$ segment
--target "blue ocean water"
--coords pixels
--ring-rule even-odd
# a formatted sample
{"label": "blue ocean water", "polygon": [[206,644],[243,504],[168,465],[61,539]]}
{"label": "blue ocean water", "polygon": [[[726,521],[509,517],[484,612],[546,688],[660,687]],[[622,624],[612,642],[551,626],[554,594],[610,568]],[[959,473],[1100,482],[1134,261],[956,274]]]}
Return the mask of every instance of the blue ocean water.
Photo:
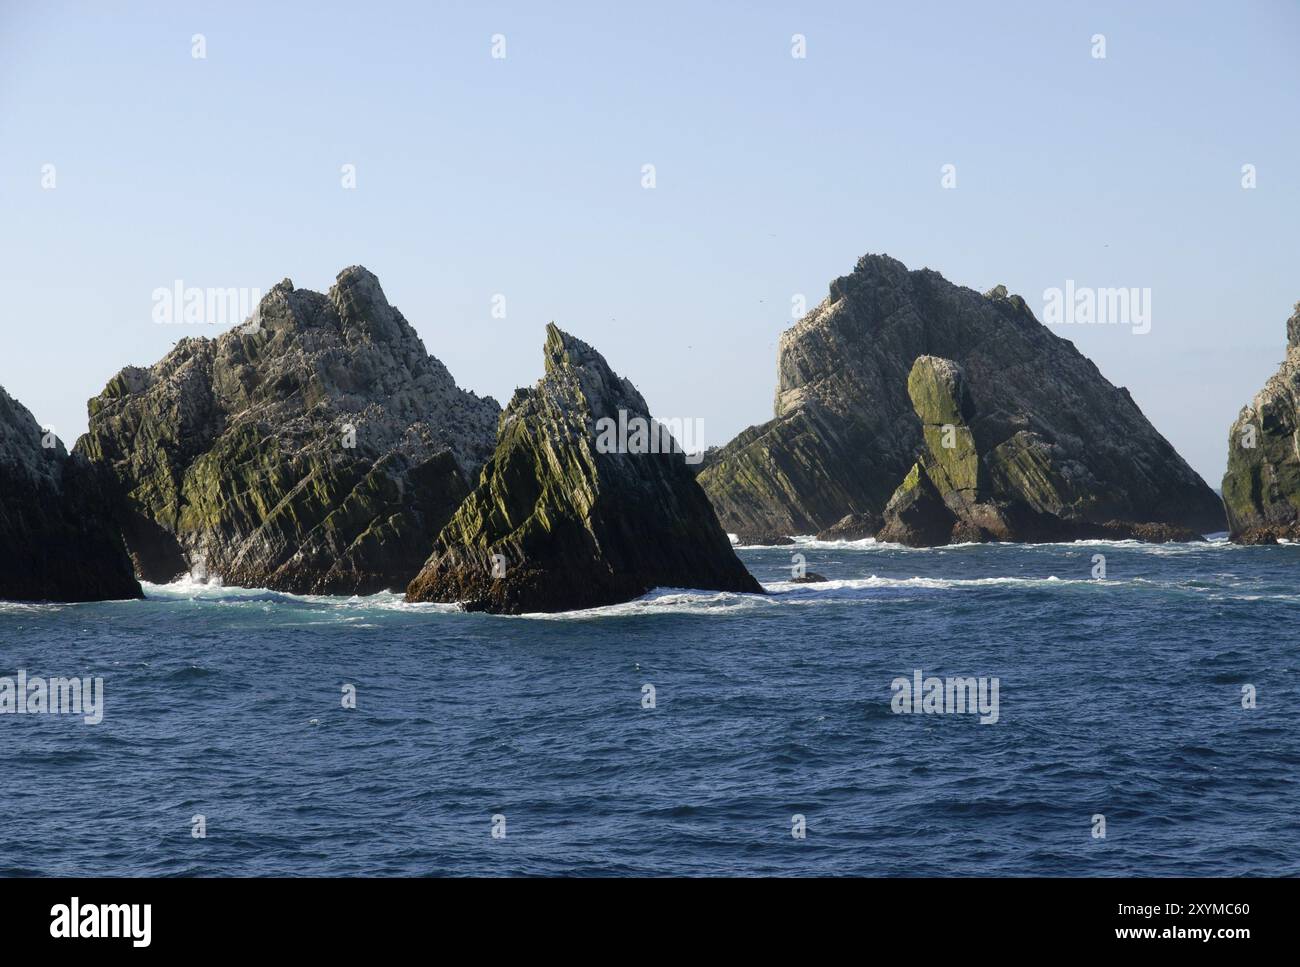
{"label": "blue ocean water", "polygon": [[[0,715],[0,873],[13,875],[694,874],[755,875],[1215,875],[1300,873],[1300,751],[1299,546],[1082,544],[962,546],[930,550],[804,540],[796,547],[741,549],[743,560],[772,593],[768,597],[662,590],[630,604],[556,617],[496,617],[403,603],[398,596],[315,598],[189,584],[148,588],[148,601],[68,606],[0,605],[0,675],[103,676],[103,723],[56,715]],[[920,669],[931,676],[997,676],[999,721],[982,725],[973,714],[894,714],[890,682]],[[832,581],[808,586],[789,582],[792,551]],[[343,685],[356,685],[356,708],[343,708]],[[1094,554],[1105,555],[1106,579],[1093,579]],[[1245,684],[1256,687],[1257,708],[1242,708]],[[791,836],[796,813],[806,818],[806,838]],[[194,816],[205,816],[206,838],[191,835]],[[643,685],[654,685],[655,708],[643,708]],[[1105,816],[1105,838],[1094,838],[1094,815]],[[493,838],[494,816],[504,816],[504,838]]]}

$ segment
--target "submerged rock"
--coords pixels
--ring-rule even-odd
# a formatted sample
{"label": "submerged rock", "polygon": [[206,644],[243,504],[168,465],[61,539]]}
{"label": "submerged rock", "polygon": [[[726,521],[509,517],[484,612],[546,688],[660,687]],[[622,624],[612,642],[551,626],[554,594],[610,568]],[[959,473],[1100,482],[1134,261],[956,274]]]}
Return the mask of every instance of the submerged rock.
{"label": "submerged rock", "polygon": [[1180,525],[1108,519],[1114,504],[1088,470],[1064,449],[1025,429],[997,445],[981,452],[973,427],[978,415],[967,385],[964,370],[951,360],[923,355],[916,360],[907,379],[909,395],[921,426],[925,449],[888,502],[877,539],[914,546],[936,546],[952,543],[993,541],[1036,542],[1085,539],[1196,540],[1201,535]]}
{"label": "submerged rock", "polygon": [[463,498],[492,448],[499,405],[457,387],[444,365],[428,354],[415,330],[387,300],[375,276],[360,266],[342,271],[327,295],[295,288],[287,278],[269,291],[251,321],[214,339],[186,338],[152,368],[124,368],[89,405],[91,426],[76,448],[97,466],[116,495],[120,525],[140,577],[163,583],[190,572],[232,584],[303,593],[364,593],[403,588],[423,562],[431,542]]}
{"label": "submerged rock", "polygon": [[739,546],[753,547],[782,546],[793,545],[795,542],[792,537],[780,534],[745,531],[736,535],[736,541]]}
{"label": "submerged rock", "polygon": [[1228,463],[1221,487],[1232,541],[1244,544],[1269,544],[1281,539],[1300,541],[1300,429],[1300,302],[1287,323],[1287,352],[1285,360],[1248,406],[1242,409],[1229,434]]}
{"label": "submerged rock", "polygon": [[825,583],[830,580],[823,575],[817,572],[808,572],[803,575],[792,578],[792,583],[800,584],[807,583]]}
{"label": "submerged rock", "polygon": [[[739,560],[679,448],[660,447],[660,452],[645,452],[646,436],[637,444],[636,428],[653,424],[646,403],[634,386],[614,373],[596,350],[552,325],[547,327],[544,376],[533,389],[519,389],[502,415],[495,452],[483,470],[477,486],[441,532],[425,567],[408,588],[409,601],[460,602],[466,609],[506,613],[557,612],[629,601],[658,586],[761,593],[761,588]],[[625,445],[608,446],[604,420],[634,428]]]}
{"label": "submerged rock", "polygon": [[89,466],[79,456],[69,455],[62,443],[42,430],[30,412],[0,387],[0,600],[76,602],[140,598],[142,594],[108,505]]}
{"label": "submerged rock", "polygon": [[[790,534],[821,533],[848,515],[880,515],[927,442],[908,393],[908,378],[917,357],[931,355],[950,360],[962,368],[974,416],[968,422],[969,438],[946,460],[957,474],[975,468],[968,458],[971,444],[981,457],[1006,444],[998,459],[980,461],[992,484],[999,473],[1016,479],[1027,493],[1038,487],[1040,504],[1071,504],[1092,520],[1159,522],[1206,532],[1224,527],[1219,499],[1146,419],[1126,391],[1112,386],[1076,348],[1037,321],[1023,300],[999,285],[985,295],[953,284],[930,270],[911,271],[891,257],[870,255],[861,258],[852,274],[833,281],[828,298],[781,336],[774,420],[748,429],[708,458],[699,478],[727,531]],[[1044,459],[1062,477],[1039,479]],[[956,479],[953,486],[970,490],[970,480]]]}
{"label": "submerged rock", "polygon": [[873,513],[848,513],[832,526],[820,532],[816,535],[819,540],[831,541],[835,540],[848,541],[855,541],[874,537],[883,524],[881,515]]}

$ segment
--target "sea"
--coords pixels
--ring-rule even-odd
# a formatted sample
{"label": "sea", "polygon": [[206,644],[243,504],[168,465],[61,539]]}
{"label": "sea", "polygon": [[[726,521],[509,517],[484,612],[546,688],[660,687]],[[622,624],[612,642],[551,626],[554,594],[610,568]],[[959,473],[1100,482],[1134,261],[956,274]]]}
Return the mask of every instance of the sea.
{"label": "sea", "polygon": [[[400,596],[310,597],[192,582],[147,587],[145,601],[71,605],[0,604],[0,875],[289,876],[1213,876],[1300,875],[1300,546],[1236,547],[1219,537],[1188,545],[1097,542],[1044,545],[987,544],[916,550],[861,540],[737,550],[768,593],[762,596],[662,588],[630,603],[572,614],[503,617],[403,601]],[[99,721],[70,707],[17,712],[19,672],[27,679],[101,679]],[[801,570],[828,580],[794,582]]]}

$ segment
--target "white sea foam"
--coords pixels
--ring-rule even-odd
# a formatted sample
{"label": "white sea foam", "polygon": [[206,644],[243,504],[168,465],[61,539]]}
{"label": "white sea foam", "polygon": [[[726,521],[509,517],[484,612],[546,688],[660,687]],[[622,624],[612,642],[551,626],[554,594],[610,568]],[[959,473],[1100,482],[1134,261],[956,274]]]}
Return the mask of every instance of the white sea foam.
{"label": "white sea foam", "polygon": [[647,594],[632,601],[578,611],[554,613],[537,613],[509,616],[517,620],[576,620],[675,613],[728,614],[760,608],[775,607],[780,604],[771,596],[730,592],[705,591],[679,588],[656,588]]}
{"label": "white sea foam", "polygon": [[1003,577],[952,579],[923,577],[893,578],[872,575],[866,578],[832,580],[810,583],[787,581],[763,583],[765,595],[707,591],[678,588],[658,588],[633,601],[580,611],[512,616],[520,619],[541,620],[568,620],[676,613],[724,614],[763,608],[841,603],[866,600],[876,595],[866,593],[892,590],[945,590],[998,586],[1039,586],[1048,588],[1076,584],[1094,584],[1098,582],[1081,579]]}
{"label": "white sea foam", "polygon": [[66,607],[76,606],[62,603],[18,602],[0,601],[0,614],[41,613],[46,613],[61,610]]}
{"label": "white sea foam", "polygon": [[895,578],[873,575],[867,578],[834,580],[810,583],[798,582],[775,582],[764,585],[765,589],[774,594],[784,594],[794,592],[831,592],[843,590],[881,589],[892,588],[915,588],[937,590],[1000,586],[1047,586],[1098,583],[1087,579],[1063,579],[1053,576],[1042,578],[1030,578],[1009,576],[961,579],[926,577]]}
{"label": "white sea foam", "polygon": [[831,551],[898,552],[909,555],[937,555],[958,550],[1012,548],[1027,551],[1038,549],[1095,547],[1129,549],[1159,556],[1194,553],[1209,550],[1242,550],[1246,546],[1229,543],[1226,532],[1204,535],[1204,540],[1189,542],[1152,543],[1129,539],[1094,539],[1028,544],[1008,542],[961,542],[936,547],[916,548],[897,543],[881,542],[873,538],[854,540],[820,540],[812,535],[796,535],[791,537],[793,544],[771,545],[736,545],[737,551]]}
{"label": "white sea foam", "polygon": [[[1229,600],[1246,600],[1243,591],[1253,596],[1266,588],[1233,586],[1231,574],[1213,576],[1226,582],[1153,581],[1136,574],[1099,581],[1084,577],[1029,577],[1018,575],[968,577],[926,576],[882,576],[873,572],[865,577],[849,577],[809,583],[777,580],[764,583],[764,595],[660,587],[631,602],[577,611],[488,618],[475,615],[476,620],[584,620],[674,614],[727,615],[760,609],[909,601],[908,591],[923,595],[1003,587],[1050,590],[1093,585],[1101,594],[1125,587],[1191,593]],[[187,577],[166,585],[143,585],[149,600],[257,608],[270,612],[281,606],[301,609],[311,623],[339,621],[367,628],[385,612],[415,617],[457,614],[463,610],[456,604],[407,602],[401,593],[387,592],[364,596],[295,595],[262,588],[243,588]],[[1085,541],[1040,545],[967,545],[924,550],[907,549],[871,540],[822,542],[808,536],[797,537],[796,544],[771,548],[783,551],[836,552],[836,567],[852,570],[855,556],[865,565],[857,571],[880,569],[879,552],[893,549],[923,555],[972,547],[992,552],[980,571],[997,561],[998,548],[1060,556],[1061,549],[1085,550],[1094,546],[1157,556],[1218,552],[1226,548],[1253,551],[1227,542],[1220,534],[1205,541],[1188,544],[1147,544],[1135,541]],[[47,605],[0,605],[3,609],[52,607]],[[889,566],[894,570],[905,558],[893,556]],[[808,567],[817,569],[817,559],[811,558]],[[1068,571],[1078,560],[1073,556]]]}

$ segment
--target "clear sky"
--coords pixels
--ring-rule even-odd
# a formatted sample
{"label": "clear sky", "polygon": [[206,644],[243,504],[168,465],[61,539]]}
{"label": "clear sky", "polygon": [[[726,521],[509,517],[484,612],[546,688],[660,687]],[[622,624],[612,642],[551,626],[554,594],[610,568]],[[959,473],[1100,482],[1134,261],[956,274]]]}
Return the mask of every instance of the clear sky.
{"label": "clear sky", "polygon": [[[174,285],[267,289],[282,278],[323,291],[343,266],[365,264],[461,385],[504,401],[539,375],[545,322],[552,320],[595,345],[663,417],[703,418],[708,444],[771,417],[778,338],[798,293],[813,307],[864,252],[884,252],[982,291],[1003,282],[1042,315],[1045,289],[1066,285],[1150,288],[1151,330],[1143,336],[1122,325],[1057,328],[1121,386],[1213,487],[1220,483],[1230,422],[1284,357],[1285,321],[1300,294],[1300,5],[1292,0],[1221,3],[950,2],[628,3],[18,3],[0,0],[0,382],[70,443],[85,427],[85,404],[122,365],[153,363],[179,338],[223,327],[155,324],[153,290]],[[1255,165],[1257,188],[1242,188],[1242,165]],[[355,164],[356,188],[342,188],[342,165]],[[944,164],[956,166],[956,189],[941,187]],[[806,58],[792,57],[792,34],[806,37]],[[493,34],[505,35],[505,58],[492,57]],[[193,58],[193,35],[203,34],[207,57]],[[506,318],[492,317],[495,294],[505,295]],[[1094,58],[1094,34],[1105,35],[1106,58]],[[655,188],[642,187],[645,164],[655,165]]]}

